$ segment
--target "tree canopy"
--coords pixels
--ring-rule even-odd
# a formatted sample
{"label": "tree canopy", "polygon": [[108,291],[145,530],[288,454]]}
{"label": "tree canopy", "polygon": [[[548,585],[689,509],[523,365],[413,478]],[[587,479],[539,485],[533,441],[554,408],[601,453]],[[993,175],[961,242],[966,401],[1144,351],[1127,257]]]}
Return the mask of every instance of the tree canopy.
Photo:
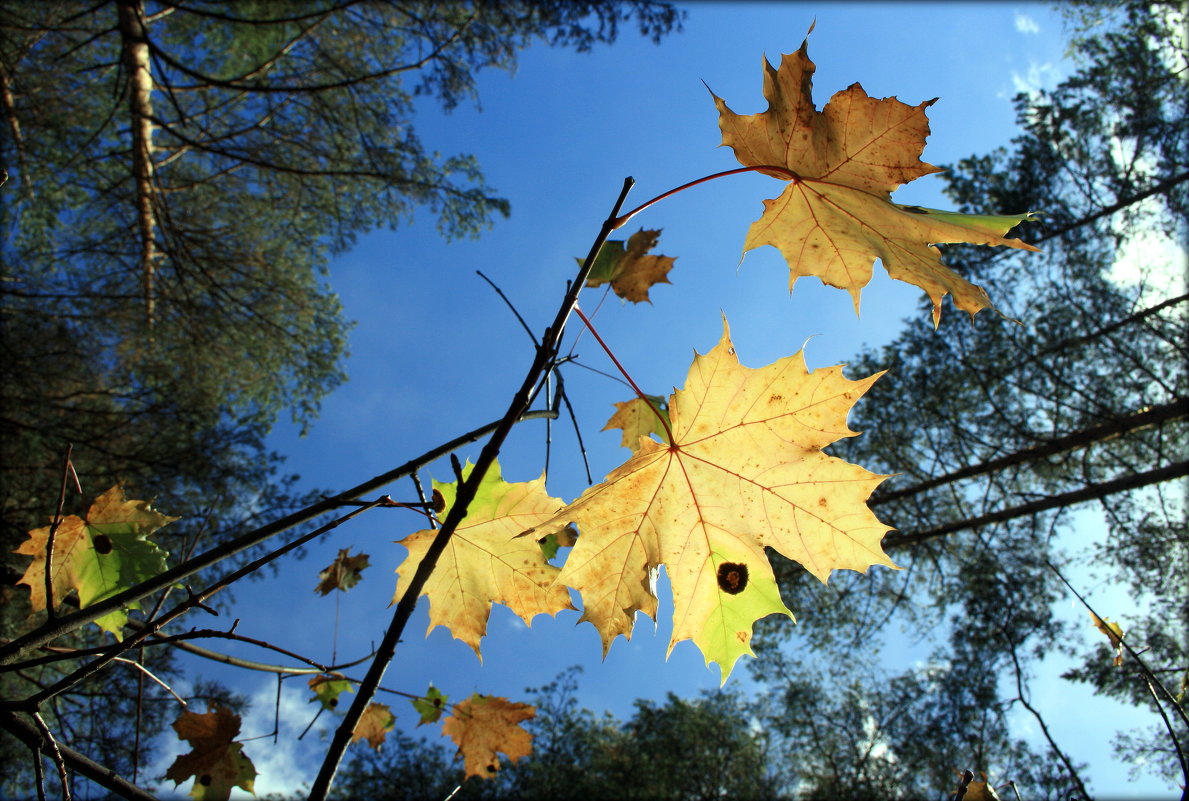
{"label": "tree canopy", "polygon": [[[283,412],[304,426],[317,415],[320,399],[346,379],[343,367],[350,325],[327,278],[327,262],[375,227],[408,225],[417,213],[428,214],[446,238],[475,236],[510,209],[469,154],[440,155],[416,133],[418,110],[479,101],[475,78],[484,69],[512,70],[519,51],[536,41],[583,51],[614,40],[625,24],[656,41],[679,25],[680,12],[650,0],[559,2],[208,2],[204,0],[0,3],[0,163],[7,177],[0,193],[0,548],[4,553],[4,636],[23,623],[28,610],[13,583],[25,566],[13,548],[56,504],[68,445],[85,497],[121,481],[140,497],[168,497],[171,512],[187,518],[164,536],[177,557],[295,504],[280,458],[265,447],[265,435]],[[70,709],[68,726],[86,741],[81,711]],[[103,725],[137,718],[111,710]],[[55,667],[34,669],[31,680],[45,681]],[[118,704],[138,698],[121,683]],[[86,702],[102,718],[103,700]]]}
{"label": "tree canopy", "polygon": [[[883,544],[904,571],[843,578],[825,590],[789,562],[781,575],[787,593],[819,600],[797,631],[773,624],[765,632],[769,655],[756,670],[785,696],[785,718],[805,701],[853,710],[846,694],[887,684],[888,690],[868,694],[856,731],[868,726],[880,753],[867,752],[858,773],[826,755],[848,745],[835,729],[790,731],[796,748],[810,743],[823,757],[809,785],[823,790],[881,769],[880,792],[940,791],[947,771],[971,768],[1020,783],[1027,773],[1049,794],[1084,790],[1076,758],[1054,740],[1034,752],[1006,736],[1006,715],[1016,707],[1037,715],[1028,686],[1044,656],[1076,658],[1082,666],[1069,675],[1119,699],[1151,708],[1147,684],[1132,665],[1114,668],[1106,642],[1083,610],[1071,625],[1053,607],[1074,599],[1061,577],[1085,590],[1103,580],[1129,589],[1127,605],[1096,612],[1125,620],[1128,640],[1149,648],[1147,660],[1175,686],[1189,664],[1185,490],[1189,387],[1184,274],[1189,155],[1184,109],[1189,103],[1183,5],[1128,3],[1069,7],[1076,70],[1052,89],[1021,94],[1015,99],[1021,133],[1008,147],[962,160],[946,173],[947,191],[963,212],[990,207],[1042,213],[1027,239],[1043,248],[1025,261],[1014,251],[954,247],[946,258],[964,276],[985,286],[1009,320],[980,315],[972,324],[933,327],[912,319],[896,342],[856,359],[856,371],[889,370],[854,413],[852,426],[864,435],[839,444],[837,452],[878,472],[898,474],[876,490],[870,505],[894,530]],[[879,646],[897,627],[932,652],[928,666],[895,677],[877,669]],[[1124,744],[1124,756],[1145,760],[1159,776],[1181,775],[1165,729],[1154,712],[1152,729]],[[806,683],[797,659],[778,646],[792,637],[808,661],[854,665],[853,682]],[[932,743],[928,731],[904,737],[902,728],[943,712],[972,740]],[[935,762],[926,772],[907,769],[921,759]],[[921,703],[935,711],[909,712]]]}

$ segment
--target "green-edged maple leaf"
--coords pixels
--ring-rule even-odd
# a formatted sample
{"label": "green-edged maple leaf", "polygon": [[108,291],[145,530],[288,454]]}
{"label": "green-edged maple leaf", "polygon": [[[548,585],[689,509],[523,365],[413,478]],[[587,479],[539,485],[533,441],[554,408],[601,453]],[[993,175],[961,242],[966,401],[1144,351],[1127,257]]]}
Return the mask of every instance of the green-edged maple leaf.
{"label": "green-edged maple leaf", "polygon": [[[674,265],[675,257],[647,254],[658,242],[660,230],[646,230],[642,229],[627,239],[626,248],[623,240],[610,240],[605,242],[587,279],[586,286],[593,288],[609,282],[613,291],[621,298],[634,302],[652,302],[647,291],[656,283],[669,283],[667,275]],[[580,265],[583,259],[577,259]]]}
{"label": "green-edged maple leaf", "polygon": [[377,703],[371,703],[364,711],[353,732],[351,743],[366,739],[372,749],[378,751],[385,740],[387,733],[393,730],[395,725],[395,718],[388,705]]}
{"label": "green-edged maple leaf", "polygon": [[250,759],[242,753],[242,744],[234,741],[240,730],[240,716],[217,704],[208,708],[206,713],[200,714],[185,710],[173,724],[178,737],[190,743],[192,750],[188,753],[177,757],[166,773],[165,778],[178,784],[192,777],[195,781],[190,795],[199,801],[226,801],[233,787],[239,787],[251,793],[257,773]]}
{"label": "green-edged maple leaf", "polygon": [[310,699],[310,703],[320,702],[324,709],[333,710],[337,708],[339,696],[344,692],[355,692],[352,683],[339,675],[319,675],[310,679],[308,683],[315,697]]}
{"label": "green-edged maple leaf", "polygon": [[674,597],[674,626],[669,650],[680,640],[693,639],[708,660],[720,664],[724,682],[739,656],[749,652],[753,621],[773,613],[792,615],[782,602],[764,547],[770,547],[797,561],[824,582],[835,568],[862,571],[875,564],[894,566],[879,545],[888,527],[879,522],[864,503],[884,477],[821,452],[831,442],[856,434],[846,426],[847,411],[879,375],[856,381],[843,378],[840,365],[808,373],[800,353],[755,370],[738,364],[725,321],[722,339],[709,354],[695,356],[685,387],[673,393],[668,405],[674,442],[668,446],[643,438],[636,455],[531,534],[535,536],[574,523],[580,533],[558,579],[583,595],[583,618],[599,628],[605,652],[618,634],[629,638],[637,609],[655,618],[657,604],[652,581],[660,564],[666,565]]}
{"label": "green-edged maple leaf", "polygon": [[668,434],[665,428],[668,418],[667,405],[663,397],[648,395],[646,400],[638,397],[625,402],[615,402],[617,411],[608,421],[602,430],[606,431],[616,428],[622,429],[621,445],[635,451],[639,450],[641,437],[650,438],[654,436],[663,444],[668,444]]}
{"label": "green-edged maple leaf", "polygon": [[447,706],[448,697],[431,684],[423,697],[412,699],[412,705],[419,716],[418,726],[429,723],[438,722]]}
{"label": "green-edged maple leaf", "polygon": [[[77,590],[80,607],[84,608],[114,595],[166,570],[166,552],[145,537],[178,518],[164,515],[152,510],[148,501],[126,500],[122,487],[116,485],[95,499],[84,519],[71,515],[63,518],[55,533],[51,569],[53,604],[56,609],[70,590]],[[33,561],[17,584],[27,584],[31,589],[30,603],[34,612],[47,607],[45,575],[46,554],[50,525],[29,531],[29,538],[19,546],[15,553],[33,556]],[[122,610],[97,618],[95,624],[119,637],[128,617]],[[140,609],[138,602],[131,602],[129,608]]]}
{"label": "green-edged maple leaf", "polygon": [[369,566],[368,554],[349,555],[350,548],[339,549],[338,554],[331,564],[318,573],[320,581],[314,591],[322,595],[326,595],[336,589],[344,592],[356,585],[361,580],[361,571]]}
{"label": "green-edged maple leaf", "polygon": [[[562,609],[573,609],[565,587],[553,583],[559,569],[549,564],[537,542],[517,536],[547,519],[565,504],[546,493],[544,476],[529,482],[509,483],[502,480],[498,463],[494,463],[483,478],[475,497],[421,592],[430,599],[430,623],[427,633],[440,624],[449,628],[453,636],[471,645],[481,659],[480,647],[493,601],[504,604],[530,625],[536,614],[555,614]],[[397,570],[399,578],[392,603],[399,601],[437,532],[423,529],[399,541],[410,553]],[[434,487],[442,493],[447,509],[455,502],[458,484],[433,481]],[[468,477],[474,466],[468,462],[461,473]]]}
{"label": "green-edged maple leaf", "polygon": [[535,708],[527,704],[510,702],[505,698],[476,694],[456,705],[443,724],[443,732],[457,744],[459,754],[463,757],[466,776],[493,778],[500,766],[498,752],[505,753],[513,763],[531,753],[532,735],[518,724],[535,717]]}
{"label": "green-edged maple leaf", "polygon": [[791,182],[778,198],[764,201],[764,213],[748,230],[744,251],[764,245],[777,246],[790,266],[790,290],[798,277],[814,275],[829,285],[850,291],[857,313],[861,289],[870,281],[874,259],[879,258],[891,277],[922,287],[932,300],[934,325],[939,321],[941,299],[949,292],[956,306],[973,314],[992,305],[985,291],[943,265],[936,244],[961,242],[1038,250],[1022,241],[1003,237],[1012,227],[1032,217],[1032,213],[995,216],[969,215],[890,203],[890,193],[903,184],[941,170],[919,160],[929,128],[925,110],[934,100],[910,107],[895,98],[871,99],[857,82],[835,94],[820,113],[812,103],[811,86],[815,65],[807,56],[807,40],[796,53],[784,55],[778,69],[765,62],[763,93],[769,104],[767,112],[738,116],[715,94],[723,140],[744,166],[783,168],[762,173]]}

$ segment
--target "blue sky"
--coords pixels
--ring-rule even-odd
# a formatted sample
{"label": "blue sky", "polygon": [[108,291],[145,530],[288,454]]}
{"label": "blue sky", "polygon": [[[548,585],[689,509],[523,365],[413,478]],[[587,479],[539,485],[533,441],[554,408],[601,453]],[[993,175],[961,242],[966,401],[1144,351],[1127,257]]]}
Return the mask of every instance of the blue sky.
{"label": "blue sky", "polygon": [[[497,283],[537,332],[549,321],[577,257],[585,253],[626,175],[637,179],[628,207],[689,180],[738,166],[729,148],[720,148],[715,109],[703,81],[739,114],[762,111],[761,60],[796,50],[816,17],[808,53],[817,64],[815,99],[820,108],[833,93],[858,80],[872,97],[895,96],[912,105],[937,96],[924,160],[940,165],[1007,143],[1013,133],[1012,96],[1020,89],[1050,84],[1061,74],[1064,43],[1059,16],[1043,5],[1003,3],[702,3],[689,5],[685,30],[656,47],[625,30],[620,43],[585,55],[538,46],[523,54],[516,75],[489,72],[480,79],[482,111],[466,107],[444,116],[428,105],[417,126],[424,141],[444,154],[474,152],[492,186],[512,202],[512,214],[477,241],[444,243],[428,210],[394,232],[375,232],[333,263],[331,281],[352,320],[350,381],[326,400],[321,417],[304,439],[285,424],[270,439],[305,486],[341,491],[502,414],[532,357],[530,343],[511,313],[475,272],[479,268]],[[893,339],[903,317],[919,312],[921,291],[876,274],[856,319],[849,295],[804,278],[790,297],[787,268],[775,249],[761,248],[740,261],[744,232],[780,185],[753,173],[713,182],[647,210],[620,232],[624,237],[642,227],[663,229],[658,252],[677,257],[671,283],[652,290],[653,306],[630,306],[610,297],[598,311],[598,328],[645,391],[662,394],[683,383],[694,349],[705,352],[717,341],[725,313],[742,363],[759,367],[805,346],[810,368],[844,362],[862,347]],[[678,644],[666,663],[669,606],[663,589],[658,629],[641,619],[631,642],[618,641],[602,663],[598,635],[573,612],[536,620],[531,630],[499,606],[492,615],[482,664],[443,628],[423,639],[427,621],[424,599],[385,678],[384,686],[421,693],[431,681],[456,701],[475,691],[523,699],[525,685],[541,686],[571,664],[584,664],[581,703],[629,716],[633,699],[716,688],[720,678],[691,643]],[[362,657],[383,634],[403,549],[392,543],[421,526],[410,513],[380,509],[343,528],[271,579],[237,589],[239,632],[329,660],[336,600],[314,595],[317,573],[342,547],[371,554],[361,585],[339,598],[338,657]],[[282,707],[291,713],[277,748],[265,739],[245,746],[260,771],[258,792],[291,789],[313,777],[321,747],[316,736],[288,745],[313,713],[303,679],[288,681]],[[623,385],[572,366],[565,374],[596,480],[624,460],[617,432],[599,433],[615,402],[630,397]],[[1108,735],[1079,736],[1088,699],[1083,688],[1046,684],[1066,699],[1054,707],[1068,748],[1087,762],[1109,759]],[[193,669],[257,699],[245,736],[271,730],[274,678],[195,661]],[[569,425],[555,424],[548,486],[552,495],[573,500],[587,485]],[[521,425],[500,459],[505,479],[528,481],[543,470],[544,423]],[[946,207],[937,177],[924,177],[895,195],[897,202]],[[1164,789],[1131,785],[1118,765],[1091,771],[1097,790],[1107,795]],[[603,371],[613,369],[587,335],[576,348],[582,362]],[[406,702],[389,696],[400,725],[410,730],[416,720]],[[942,324],[967,324],[947,302]],[[439,463],[426,475],[450,481],[449,463]],[[741,662],[730,683],[746,689],[747,671]],[[398,501],[414,494],[406,483],[389,489]],[[581,303],[589,313],[602,293],[588,291]],[[813,609],[795,609],[803,624],[812,622]],[[462,459],[477,457],[478,446],[458,452]]]}

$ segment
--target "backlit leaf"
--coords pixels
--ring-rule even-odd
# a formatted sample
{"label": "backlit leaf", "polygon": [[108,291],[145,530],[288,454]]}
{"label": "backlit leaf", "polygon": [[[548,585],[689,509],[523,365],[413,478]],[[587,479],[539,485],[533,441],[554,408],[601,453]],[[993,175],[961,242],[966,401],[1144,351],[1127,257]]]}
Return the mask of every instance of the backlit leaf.
{"label": "backlit leaf", "polygon": [[253,793],[254,779],[257,774],[250,759],[242,753],[242,744],[234,741],[240,730],[240,716],[216,703],[201,715],[185,709],[173,725],[178,737],[190,743],[192,750],[188,753],[177,757],[166,773],[165,778],[178,784],[191,778],[195,780],[190,795],[199,801],[227,801],[233,786]]}
{"label": "backlit leaf", "polygon": [[[178,518],[155,512],[147,501],[125,499],[123,490],[118,484],[94,500],[85,519],[72,515],[64,517],[55,534],[51,572],[54,607],[59,606],[69,590],[77,590],[80,607],[85,608],[165,571],[167,553],[145,537]],[[46,608],[45,565],[50,526],[29,531],[29,538],[18,547],[16,553],[32,556],[33,560],[18,583],[28,585],[31,591],[30,602],[34,611]],[[122,610],[97,618],[96,624],[120,638],[127,616]],[[128,608],[140,609],[139,602],[131,602]]]}
{"label": "backlit leaf", "polygon": [[723,140],[744,166],[782,168],[760,172],[790,182],[779,197],[764,201],[764,212],[747,233],[744,251],[768,244],[778,248],[790,266],[790,289],[799,277],[815,275],[829,285],[849,290],[858,312],[861,289],[870,281],[874,259],[880,259],[891,277],[922,287],[933,301],[934,325],[939,321],[941,299],[949,292],[956,306],[973,314],[992,305],[985,291],[943,265],[936,244],[961,242],[1038,250],[1022,241],[1003,237],[1012,227],[1033,217],[1031,213],[993,216],[962,214],[891,203],[890,195],[897,187],[940,169],[918,160],[930,130],[925,110],[934,100],[910,107],[895,98],[871,99],[857,82],[835,94],[820,113],[815,107],[811,92],[815,64],[807,57],[807,40],[797,52],[785,55],[777,69],[765,60],[763,93],[769,104],[767,112],[738,116],[715,94]]}
{"label": "backlit leaf", "polygon": [[580,534],[557,580],[581,592],[584,619],[599,629],[605,652],[617,635],[630,636],[637,610],[655,618],[657,603],[653,582],[659,566],[665,564],[674,595],[672,647],[681,640],[693,639],[708,660],[719,663],[725,680],[739,656],[750,652],[752,623],[767,614],[791,614],[782,602],[764,547],[770,547],[797,561],[824,582],[836,568],[863,571],[875,564],[893,566],[879,544],[888,528],[877,520],[864,503],[883,477],[821,452],[831,442],[856,434],[845,425],[848,410],[878,376],[855,381],[843,378],[840,366],[808,372],[800,353],[756,370],[739,365],[725,323],[721,341],[709,354],[696,356],[684,388],[674,392],[668,405],[674,441],[670,446],[641,438],[639,450],[623,465],[529,535],[534,537],[573,523]]}
{"label": "backlit leaf", "polygon": [[[485,633],[493,601],[504,604],[529,624],[535,616],[573,608],[565,588],[553,583],[559,568],[549,565],[537,542],[517,535],[547,519],[564,504],[546,493],[544,477],[529,482],[509,483],[502,480],[497,462],[485,475],[477,494],[421,592],[430,598],[430,624],[427,633],[440,624],[449,628],[454,637],[468,643],[480,657],[480,642]],[[393,602],[399,601],[437,532],[423,529],[400,541],[410,552],[398,569],[399,578]],[[457,484],[434,482],[434,487],[442,493],[447,509],[456,501]],[[468,463],[461,472],[468,477],[473,466]]]}
{"label": "backlit leaf", "polygon": [[412,699],[411,703],[418,714],[420,718],[418,725],[436,722],[440,719],[447,705],[448,697],[431,684],[423,697]]}
{"label": "backlit leaf", "polygon": [[395,718],[386,704],[371,703],[364,711],[352,734],[352,744],[365,739],[371,748],[378,751],[385,740],[387,733],[394,729]]}
{"label": "backlit leaf", "polygon": [[309,703],[319,702],[324,709],[333,710],[338,707],[339,696],[344,692],[355,692],[352,683],[340,676],[332,675],[319,675],[310,679],[308,683],[315,696]]}
{"label": "backlit leaf", "polygon": [[500,765],[498,753],[502,752],[513,762],[530,754],[532,735],[518,724],[535,717],[535,708],[527,704],[510,702],[505,698],[475,694],[457,705],[443,724],[443,733],[454,740],[463,759],[466,775],[490,779],[498,772]]}
{"label": "backlit leaf", "polygon": [[664,427],[668,420],[667,405],[663,397],[647,395],[645,399],[637,397],[625,402],[615,402],[617,411],[608,421],[602,430],[622,429],[621,445],[635,451],[639,449],[641,437],[654,438],[667,445],[668,435]]}
{"label": "backlit leaf", "polygon": [[349,555],[350,548],[340,550],[333,562],[319,573],[320,582],[314,590],[322,595],[326,595],[336,589],[344,592],[356,585],[361,580],[361,571],[369,566],[368,554]]}
{"label": "backlit leaf", "polygon": [[627,240],[626,247],[621,240],[611,240],[604,244],[586,282],[587,287],[597,287],[609,282],[616,295],[632,302],[652,302],[647,291],[657,283],[669,283],[667,275],[674,265],[675,257],[647,254],[656,245],[661,231],[641,229]]}

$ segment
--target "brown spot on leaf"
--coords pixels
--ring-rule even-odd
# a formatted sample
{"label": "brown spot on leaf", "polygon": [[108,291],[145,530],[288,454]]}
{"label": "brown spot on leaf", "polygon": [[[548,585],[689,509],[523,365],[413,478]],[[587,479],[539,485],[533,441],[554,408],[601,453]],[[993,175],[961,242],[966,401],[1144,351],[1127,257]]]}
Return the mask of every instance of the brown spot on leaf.
{"label": "brown spot on leaf", "polygon": [[746,588],[749,576],[747,566],[740,563],[723,562],[719,567],[717,573],[717,583],[723,592],[733,595],[738,594]]}

